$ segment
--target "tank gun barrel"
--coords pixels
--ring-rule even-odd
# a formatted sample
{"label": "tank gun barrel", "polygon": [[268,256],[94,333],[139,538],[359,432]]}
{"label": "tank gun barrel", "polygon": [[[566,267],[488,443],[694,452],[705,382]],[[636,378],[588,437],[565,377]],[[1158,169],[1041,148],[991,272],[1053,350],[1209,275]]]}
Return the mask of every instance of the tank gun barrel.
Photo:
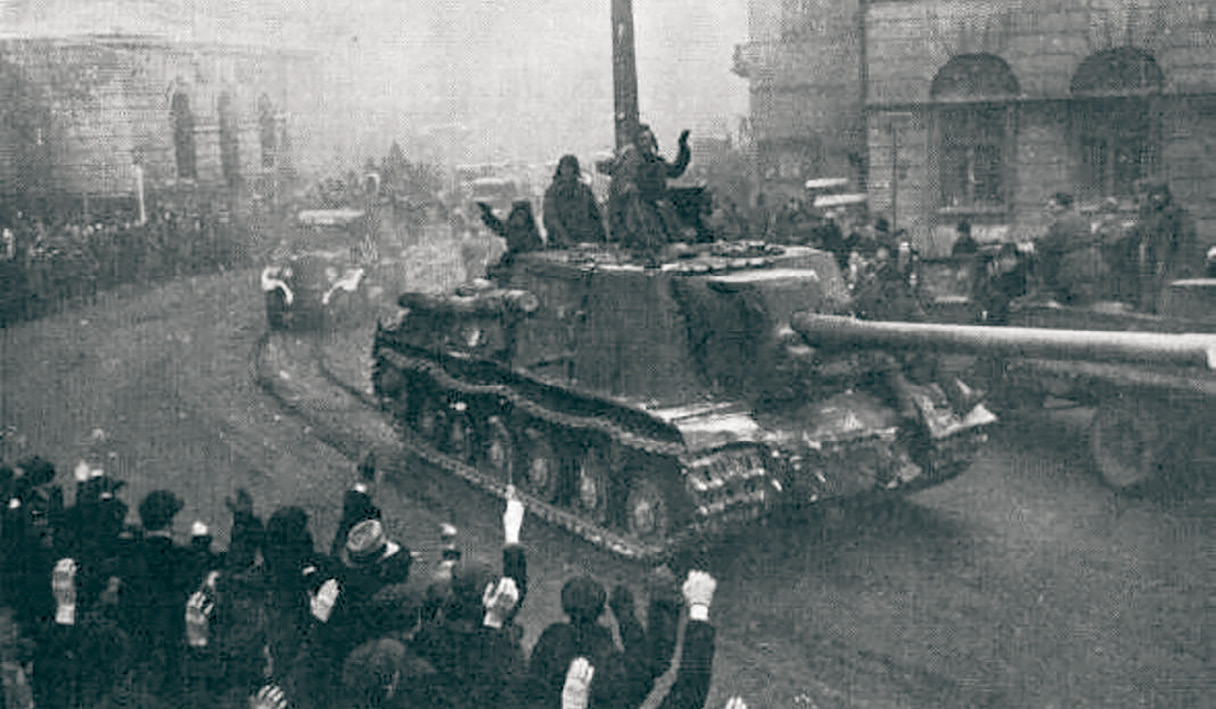
{"label": "tank gun barrel", "polygon": [[1064,330],[1018,327],[929,324],[862,320],[850,317],[801,312],[793,316],[791,326],[811,345],[817,347],[877,347],[926,350],[975,354],[992,354],[1013,357],[1170,364],[1216,368],[1216,335],[1200,334],[1169,334],[1134,332]]}

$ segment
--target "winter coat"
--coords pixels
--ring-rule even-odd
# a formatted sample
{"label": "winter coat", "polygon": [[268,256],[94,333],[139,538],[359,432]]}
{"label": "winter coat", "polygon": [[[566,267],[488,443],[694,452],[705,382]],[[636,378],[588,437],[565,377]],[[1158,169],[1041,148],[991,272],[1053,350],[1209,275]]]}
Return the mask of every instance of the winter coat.
{"label": "winter coat", "polygon": [[606,239],[600,212],[594,196],[589,187],[575,177],[556,178],[545,193],[543,207],[543,219],[547,235],[549,248],[569,248],[580,243],[603,243]]}

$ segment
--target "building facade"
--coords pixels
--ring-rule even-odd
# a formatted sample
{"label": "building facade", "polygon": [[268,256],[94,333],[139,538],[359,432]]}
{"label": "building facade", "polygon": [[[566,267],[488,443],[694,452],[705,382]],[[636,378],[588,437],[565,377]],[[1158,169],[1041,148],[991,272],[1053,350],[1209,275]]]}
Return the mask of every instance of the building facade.
{"label": "building facade", "polygon": [[[930,253],[948,252],[958,221],[971,221],[978,239],[1020,239],[1035,235],[1045,224],[1044,204],[1058,190],[1074,194],[1083,209],[1106,205],[1132,211],[1137,188],[1146,180],[1168,182],[1175,198],[1195,216],[1203,239],[1216,237],[1216,121],[1216,5],[1200,0],[874,0],[853,5],[861,40],[855,56],[862,90],[836,94],[834,105],[864,122],[865,178],[873,210],[890,215]],[[816,125],[795,112],[766,105],[752,78],[754,123]],[[781,8],[780,18],[787,23],[816,3],[753,0],[753,5]],[[797,65],[801,50],[779,41],[769,65]],[[853,131],[823,132],[824,138],[850,150],[857,142]]]}
{"label": "building facade", "polygon": [[[318,115],[318,92],[308,81],[317,74],[317,59],[309,52],[266,43],[240,44],[214,33],[202,39],[166,2],[124,5],[120,3],[86,4],[57,2],[59,12],[47,12],[46,3],[6,5],[9,33],[0,39],[0,86],[6,100],[0,103],[0,190],[6,196],[118,198],[132,196],[138,191],[185,187],[209,189],[253,187],[291,166],[299,157],[292,140],[307,132],[310,117]],[[103,34],[78,32],[80,23],[114,30]],[[130,34],[131,28],[148,33]]]}

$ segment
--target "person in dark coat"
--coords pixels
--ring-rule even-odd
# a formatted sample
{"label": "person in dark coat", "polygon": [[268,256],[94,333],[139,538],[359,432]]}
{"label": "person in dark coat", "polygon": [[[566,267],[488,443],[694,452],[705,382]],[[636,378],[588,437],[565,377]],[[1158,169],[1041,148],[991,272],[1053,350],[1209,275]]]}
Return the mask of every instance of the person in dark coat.
{"label": "person in dark coat", "polygon": [[239,489],[235,498],[225,500],[233,516],[229,547],[223,553],[198,556],[203,550],[195,548],[197,586],[186,604],[186,630],[187,644],[185,669],[187,705],[203,708],[213,706],[226,689],[237,686],[244,695],[251,693],[264,682],[266,631],[266,584],[257,557],[265,536],[262,524],[253,511],[253,500],[245,489]]}
{"label": "person in dark coat", "polygon": [[627,146],[613,159],[597,166],[602,172],[611,176],[609,208],[611,237],[625,246],[653,256],[666,244],[679,239],[682,226],[669,199],[667,180],[681,177],[691,160],[691,151],[688,145],[689,131],[684,129],[678,138],[679,151],[675,162],[669,162],[658,153],[658,143],[649,126],[641,123],[636,130],[633,142]]}
{"label": "person in dark coat", "polygon": [[181,655],[185,638],[184,607],[191,589],[187,575],[191,566],[190,551],[175,544],[172,539],[172,522],[183,506],[183,501],[167,490],[156,490],[145,496],[138,508],[143,535],[133,548],[128,573],[128,585],[123,592],[124,612],[136,652],[136,668],[138,683],[149,692],[170,701],[177,695]]}
{"label": "person in dark coat", "polygon": [[972,228],[970,222],[966,220],[961,220],[956,227],[957,237],[951,249],[951,256],[955,257],[966,256],[973,256],[977,254],[979,246],[977,242],[972,235]]}
{"label": "person in dark coat", "polygon": [[551,184],[545,193],[543,207],[543,219],[548,241],[547,247],[565,249],[581,243],[604,243],[606,237],[600,211],[590,188],[582,181],[579,161],[575,155],[564,155],[560,159]]}
{"label": "person in dark coat", "polygon": [[1068,304],[1085,304],[1100,298],[1109,275],[1101,254],[1100,238],[1094,235],[1090,223],[1074,207],[1072,195],[1063,192],[1054,194],[1047,206],[1053,220],[1045,236],[1036,246],[1038,276],[1045,292],[1060,302]]}
{"label": "person in dark coat", "polygon": [[[709,620],[709,610],[717,582],[706,572],[691,571],[681,590],[689,611],[680,661],[675,681],[659,706],[663,709],[704,709],[712,677],[712,664],[715,646],[715,631]],[[564,671],[560,703],[563,709],[638,709],[647,695],[636,697],[621,683],[623,663],[619,656],[598,659],[580,655],[571,660]]]}
{"label": "person in dark coat", "polygon": [[289,689],[295,697],[297,661],[312,621],[311,606],[314,595],[334,573],[333,565],[328,558],[316,553],[307,513],[299,507],[290,506],[277,509],[267,521],[265,529],[264,566],[267,589],[266,619],[268,655],[273,682]]}
{"label": "person in dark coat", "polygon": [[521,706],[524,700],[527,675],[524,655],[520,646],[521,630],[513,622],[527,592],[526,555],[518,540],[524,512],[522,504],[510,492],[503,520],[505,541],[501,574],[495,573],[487,563],[464,557],[453,566],[450,584],[442,610],[436,618],[422,627],[410,643],[414,651],[434,668],[435,676],[428,684],[429,701],[432,705],[464,708]]}
{"label": "person in dark coat", "polygon": [[1142,306],[1147,309],[1157,309],[1167,286],[1170,281],[1201,276],[1204,269],[1205,255],[1197,237],[1194,222],[1188,212],[1174,201],[1168,184],[1163,182],[1149,187],[1136,231],[1145,255]]}
{"label": "person in dark coat", "polygon": [[499,220],[489,205],[481,202],[477,203],[481,211],[482,222],[495,234],[506,240],[507,249],[497,263],[487,268],[487,277],[491,280],[497,280],[502,273],[509,269],[518,254],[541,250],[544,245],[535,221],[530,202],[523,200],[514,202],[506,221]]}
{"label": "person in dark coat", "polygon": [[579,656],[599,667],[605,686],[612,686],[612,706],[627,709],[639,706],[671,663],[678,628],[679,608],[678,594],[672,593],[673,579],[663,566],[653,576],[647,630],[636,618],[632,593],[624,586],[615,587],[609,604],[617,621],[622,646],[616,646],[610,629],[598,623],[605,606],[605,592],[599,583],[588,577],[571,579],[562,589],[561,601],[570,622],[553,624],[544,631],[534,647],[530,662],[530,699],[533,705],[547,706],[559,703],[568,667]]}

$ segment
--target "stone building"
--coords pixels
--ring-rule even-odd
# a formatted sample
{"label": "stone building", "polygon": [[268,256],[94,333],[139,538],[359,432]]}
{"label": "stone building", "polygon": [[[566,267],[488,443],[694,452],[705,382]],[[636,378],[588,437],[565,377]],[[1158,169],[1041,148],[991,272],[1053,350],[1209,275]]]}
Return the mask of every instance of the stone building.
{"label": "stone building", "polygon": [[[134,3],[87,3],[46,0],[38,3],[8,3],[4,10],[5,35],[0,38],[0,88],[6,97],[0,108],[0,190],[10,202],[30,199],[131,198],[142,184],[146,191],[183,188],[214,190],[235,187],[258,187],[299,158],[291,142],[317,112],[318,91],[308,83],[316,73],[316,58],[308,51],[290,48],[257,31],[260,18],[234,11],[212,16],[209,23],[200,22],[191,3],[163,0]],[[226,32],[224,22],[245,28],[241,33]]]}
{"label": "stone building", "polygon": [[[1216,70],[1216,4],[1199,0],[890,0],[830,2],[826,0],[753,0],[752,42],[740,49],[740,70],[751,78],[753,125],[773,147],[793,142],[798,136],[814,134],[825,155],[845,155],[858,148],[855,120],[863,126],[865,166],[853,175],[868,187],[872,209],[894,216],[929,253],[948,252],[958,221],[971,220],[978,238],[1026,238],[1044,227],[1043,204],[1056,191],[1072,192],[1084,209],[1117,202],[1131,210],[1141,180],[1167,181],[1177,199],[1196,216],[1202,239],[1216,240]],[[834,91],[825,77],[848,74],[857,80]],[[854,165],[837,159],[824,168],[839,173]],[[806,108],[821,102],[823,112]]]}

